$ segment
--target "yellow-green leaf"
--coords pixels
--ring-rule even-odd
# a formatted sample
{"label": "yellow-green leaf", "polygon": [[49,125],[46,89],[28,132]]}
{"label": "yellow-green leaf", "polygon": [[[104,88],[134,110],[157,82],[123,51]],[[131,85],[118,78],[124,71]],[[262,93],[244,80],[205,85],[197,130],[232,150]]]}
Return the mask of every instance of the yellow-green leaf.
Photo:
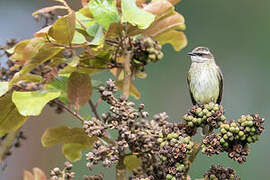
{"label": "yellow-green leaf", "polygon": [[77,31],[75,31],[74,36],[72,42],[72,44],[82,44],[86,42],[87,42],[87,41],[84,35],[81,33]]}
{"label": "yellow-green leaf", "polygon": [[93,143],[99,138],[95,137],[96,136],[90,137],[86,134],[82,128],[73,128],[71,129],[65,126],[59,126],[61,127],[47,129],[43,134],[41,140],[42,144],[44,147],[48,147],[53,146],[59,144],[63,144],[62,146],[62,150],[66,158],[72,161],[78,160],[82,157],[80,151],[84,149],[88,149],[92,148]]}
{"label": "yellow-green leaf", "polygon": [[14,46],[14,50],[13,54],[10,58],[10,59],[15,61],[19,60],[23,60],[23,53],[24,49],[30,41],[31,40],[25,40],[21,41]]}
{"label": "yellow-green leaf", "polygon": [[7,82],[0,82],[0,97],[6,93],[9,89],[9,83]]}
{"label": "yellow-green leaf", "polygon": [[26,116],[35,116],[39,115],[46,104],[50,101],[60,96],[61,92],[60,91],[52,92],[54,91],[49,92],[51,91],[39,90],[41,91],[24,92],[14,91],[12,95],[12,100],[13,102],[16,106],[21,115]]}
{"label": "yellow-green leaf", "polygon": [[145,29],[149,27],[153,22],[155,20],[155,16],[152,14],[138,7],[137,6],[135,0],[123,0],[121,1],[122,15],[122,22],[128,22],[133,25],[136,26],[138,26],[139,29]]}
{"label": "yellow-green leaf", "polygon": [[71,13],[58,19],[49,30],[49,35],[57,42],[61,44],[71,44],[72,40],[74,36],[75,30],[75,20],[76,20],[74,11],[73,13],[72,11]]}
{"label": "yellow-green leaf", "polygon": [[0,120],[0,137],[12,131],[16,131],[18,129],[25,123],[28,118],[23,116],[20,114],[19,113],[16,107],[13,103],[11,97],[11,93],[8,93],[1,97],[0,98],[0,115],[1,113]]}
{"label": "yellow-green leaf", "polygon": [[33,70],[33,69],[41,64],[46,61],[52,58],[60,52],[63,48],[63,47],[54,46],[54,45],[50,43],[45,43],[34,56],[26,62],[22,69],[22,70],[15,74],[11,81],[10,80],[10,85],[11,85],[16,82],[20,79],[27,73]]}
{"label": "yellow-green leaf", "polygon": [[88,149],[90,148],[88,147],[78,143],[70,143],[66,144],[63,144],[62,147],[62,152],[66,158],[67,159],[70,161],[76,161],[81,159],[82,153],[81,155],[81,150]]}
{"label": "yellow-green leaf", "polygon": [[73,72],[69,78],[67,88],[68,99],[70,103],[74,105],[78,108],[78,107],[83,105],[88,102],[88,101],[91,97],[92,92],[92,88],[90,76],[87,74],[80,73],[76,72]]}
{"label": "yellow-green leaf", "polygon": [[117,8],[115,2],[112,0],[91,0],[88,5],[88,6],[96,21],[101,25],[107,30],[108,29],[110,24],[114,22],[119,22],[119,16]]}
{"label": "yellow-green leaf", "polygon": [[131,171],[140,167],[141,167],[142,163],[142,162],[141,158],[136,156],[137,155],[127,155],[129,156],[125,156],[124,160],[124,164],[127,169]]}
{"label": "yellow-green leaf", "polygon": [[176,51],[180,51],[181,50],[185,47],[186,47],[187,43],[187,39],[184,33],[174,30],[170,30],[165,32],[161,34],[160,34],[153,38],[156,40],[162,45],[168,43],[169,43],[173,46]]}

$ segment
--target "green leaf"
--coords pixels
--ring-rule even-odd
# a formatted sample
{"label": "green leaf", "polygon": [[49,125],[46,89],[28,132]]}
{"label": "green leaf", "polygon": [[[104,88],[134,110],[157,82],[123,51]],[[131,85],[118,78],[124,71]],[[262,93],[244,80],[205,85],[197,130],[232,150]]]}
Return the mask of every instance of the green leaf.
{"label": "green leaf", "polygon": [[13,103],[11,97],[11,93],[8,93],[6,94],[0,98],[0,115],[1,113],[0,120],[0,137],[10,132],[15,131],[21,127],[26,121],[28,118],[21,115],[18,111],[16,107]]}
{"label": "green leaf", "polygon": [[18,43],[13,47],[14,51],[12,56],[10,56],[10,59],[15,61],[18,60],[23,60],[23,53],[24,49],[30,41],[31,40],[23,40],[25,41],[21,41]]}
{"label": "green leaf", "polygon": [[84,146],[84,145],[76,143],[71,143],[69,144],[63,144],[62,147],[62,151],[63,153],[66,158],[67,159],[71,161],[76,161],[81,159],[82,153],[81,155],[81,150],[88,149],[90,148]]}
{"label": "green leaf", "polygon": [[59,98],[64,104],[68,104],[69,103],[67,97],[67,87],[68,77],[64,75],[59,75],[61,76],[58,76],[52,80],[52,81],[47,84],[46,85],[46,89],[48,89],[50,91],[59,91],[61,92],[61,96],[60,94]]}
{"label": "green leaf", "polygon": [[122,13],[122,22],[128,22],[133,25],[136,26],[138,26],[139,29],[145,29],[149,27],[155,19],[155,16],[152,14],[138,7],[137,6],[135,1],[133,0],[123,0],[121,1]]}
{"label": "green leaf", "polygon": [[52,58],[60,52],[63,48],[63,47],[54,46],[54,45],[50,43],[45,43],[34,56],[26,62],[22,69],[22,70],[15,74],[13,78],[10,83],[11,84],[12,84],[18,81],[18,80],[23,77],[20,77],[31,71],[36,67],[43,63],[44,62]]}
{"label": "green leaf", "polygon": [[16,106],[21,115],[26,116],[35,116],[39,115],[46,104],[50,101],[60,96],[61,92],[57,91],[55,92],[51,91],[39,90],[41,91],[24,92],[14,91],[12,95],[12,100]]}
{"label": "green leaf", "polygon": [[60,18],[57,20],[56,21],[50,29],[49,31],[49,35],[57,42],[61,44],[67,44],[67,45],[71,44],[72,40],[74,36],[75,30],[75,20],[76,20],[74,11],[73,12],[69,14]]}
{"label": "green leaf", "polygon": [[140,158],[135,155],[127,155],[129,156],[125,156],[124,161],[124,165],[125,165],[127,169],[131,171],[140,167],[141,167],[142,163],[142,162],[141,158]]}
{"label": "green leaf", "polygon": [[176,51],[179,51],[183,49],[187,44],[187,39],[184,33],[174,30],[170,30],[168,31],[167,31],[154,37],[154,39],[158,41],[161,45],[169,43],[173,46]]}
{"label": "green leaf", "polygon": [[72,43],[73,44],[82,44],[86,42],[87,42],[87,41],[84,35],[81,33],[77,31],[76,30],[73,38]]}
{"label": "green leaf", "polygon": [[68,99],[71,104],[75,105],[76,108],[78,108],[88,102],[88,101],[91,97],[92,92],[92,88],[90,76],[88,74],[84,74],[76,72],[73,72],[69,78],[68,82],[67,91]]}
{"label": "green leaf", "polygon": [[7,82],[0,82],[0,97],[6,93],[9,89],[9,83]]}
{"label": "green leaf", "polygon": [[42,144],[44,147],[48,147],[56,145],[61,143],[62,144],[62,150],[66,158],[70,160],[71,161],[79,160],[81,158],[81,154],[80,151],[84,149],[88,149],[92,148],[93,143],[99,138],[95,137],[96,136],[90,137],[86,134],[82,128],[73,128],[71,129],[65,126],[59,126],[61,127],[47,129],[43,134],[41,140]]}
{"label": "green leaf", "polygon": [[108,29],[110,24],[114,22],[119,22],[119,16],[117,8],[115,2],[112,0],[91,0],[88,5],[90,10],[94,17],[97,22],[102,25],[106,30]]}
{"label": "green leaf", "polygon": [[94,35],[95,33],[94,39],[88,44],[93,45],[101,45],[104,41],[104,36],[103,29],[101,25],[100,26],[99,24],[97,29],[95,29]]}

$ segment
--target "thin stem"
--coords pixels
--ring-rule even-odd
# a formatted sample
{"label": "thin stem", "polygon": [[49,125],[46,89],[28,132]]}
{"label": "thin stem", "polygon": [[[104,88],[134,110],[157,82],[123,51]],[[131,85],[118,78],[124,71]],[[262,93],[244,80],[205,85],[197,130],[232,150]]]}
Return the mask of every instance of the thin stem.
{"label": "thin stem", "polygon": [[2,139],[2,142],[0,144],[0,164],[4,159],[5,161],[6,155],[7,157],[7,152],[9,151],[13,144],[15,139],[16,139],[19,131],[19,128],[17,131],[13,131],[7,134],[7,135],[3,141]]}
{"label": "thin stem", "polygon": [[198,144],[196,144],[194,145],[192,153],[188,160],[188,167],[186,171],[186,176],[185,180],[188,180],[188,173],[190,169],[193,162],[200,151],[201,149],[202,141]]}
{"label": "thin stem", "polygon": [[131,76],[132,74],[130,66],[130,62],[132,55],[131,51],[126,50],[125,55],[124,68],[124,72],[123,89],[123,96],[128,97],[129,97],[130,88],[131,82]]}
{"label": "thin stem", "polygon": [[97,119],[101,120],[101,118],[100,118],[98,113],[97,110],[97,109],[92,100],[90,99],[88,102],[91,108],[92,112],[93,112]]}
{"label": "thin stem", "polygon": [[60,106],[70,113],[75,117],[81,121],[82,122],[86,121],[79,115],[79,114],[68,107],[62,103],[60,102],[55,101],[54,103],[58,104]]}
{"label": "thin stem", "polygon": [[126,171],[124,163],[124,156],[120,156],[119,159],[119,161],[116,167],[116,180],[126,180]]}

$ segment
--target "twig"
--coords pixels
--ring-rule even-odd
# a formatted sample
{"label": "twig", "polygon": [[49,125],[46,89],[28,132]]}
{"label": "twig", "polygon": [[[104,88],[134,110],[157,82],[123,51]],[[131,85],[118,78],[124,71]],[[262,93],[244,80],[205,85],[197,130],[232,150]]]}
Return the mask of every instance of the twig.
{"label": "twig", "polygon": [[120,156],[119,159],[119,161],[117,165],[116,166],[116,180],[126,180],[126,171],[124,163],[124,156]]}
{"label": "twig", "polygon": [[63,108],[70,113],[75,117],[81,121],[84,122],[85,121],[78,113],[67,107],[67,106],[60,102],[55,101],[54,103],[55,103]]}
{"label": "twig", "polygon": [[132,52],[127,50],[126,50],[125,54],[124,69],[124,73],[123,88],[123,96],[128,97],[129,95],[131,80],[131,75],[132,75],[130,67],[130,61],[132,56]]}
{"label": "twig", "polygon": [[92,112],[93,112],[97,119],[101,120],[101,118],[100,118],[98,113],[97,110],[97,109],[92,100],[90,99],[88,102],[91,108]]}

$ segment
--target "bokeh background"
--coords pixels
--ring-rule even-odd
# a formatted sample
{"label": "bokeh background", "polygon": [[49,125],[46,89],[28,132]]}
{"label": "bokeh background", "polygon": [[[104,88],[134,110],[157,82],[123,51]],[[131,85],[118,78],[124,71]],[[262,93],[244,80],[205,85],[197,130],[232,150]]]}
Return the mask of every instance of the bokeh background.
{"label": "bokeh background", "polygon": [[[238,174],[243,180],[268,179],[270,167],[270,136],[269,132],[270,126],[270,79],[270,34],[270,26],[269,22],[270,16],[270,0],[264,0],[256,1],[252,0],[184,0],[177,6],[177,10],[185,16],[187,27],[186,33],[189,42],[187,47],[182,52],[175,52],[169,45],[164,48],[165,56],[163,60],[147,67],[148,78],[144,80],[137,80],[136,85],[141,90],[142,98],[138,102],[146,103],[146,109],[152,114],[165,111],[169,114],[171,121],[179,121],[191,104],[186,83],[186,76],[191,62],[185,53],[200,45],[209,47],[215,55],[217,63],[223,71],[225,85],[223,103],[228,119],[239,117],[243,113],[256,112],[264,116],[266,129],[259,142],[251,145],[251,152],[248,158],[248,162],[240,165],[227,158],[226,154],[221,155],[210,158],[200,154],[193,166],[191,171],[192,177],[200,177],[209,168],[211,164],[220,163],[226,167],[232,167],[236,169]],[[13,154],[7,161],[7,169],[0,172],[0,180],[21,180],[24,169],[30,170],[34,167],[39,167],[47,173],[50,168],[63,166],[64,159],[61,153],[61,146],[43,149],[40,142],[41,135],[46,128],[68,123],[69,127],[80,125],[66,114],[56,115],[53,109],[47,107],[40,117],[30,119],[23,128],[28,139],[24,141],[21,148],[13,150]],[[31,38],[33,33],[39,29],[42,25],[35,22],[31,16],[33,11],[54,3],[49,0],[0,0],[0,45],[10,38],[16,38],[20,40]],[[75,163],[76,179],[82,179],[82,174],[89,174],[84,161],[80,163]],[[98,168],[94,172],[105,172],[105,180],[114,180],[114,170]],[[80,7],[80,0],[67,1],[76,9]],[[105,80],[108,74],[104,73],[94,77]],[[81,113],[86,113],[89,109],[85,107]],[[106,107],[101,105],[99,112]]]}

